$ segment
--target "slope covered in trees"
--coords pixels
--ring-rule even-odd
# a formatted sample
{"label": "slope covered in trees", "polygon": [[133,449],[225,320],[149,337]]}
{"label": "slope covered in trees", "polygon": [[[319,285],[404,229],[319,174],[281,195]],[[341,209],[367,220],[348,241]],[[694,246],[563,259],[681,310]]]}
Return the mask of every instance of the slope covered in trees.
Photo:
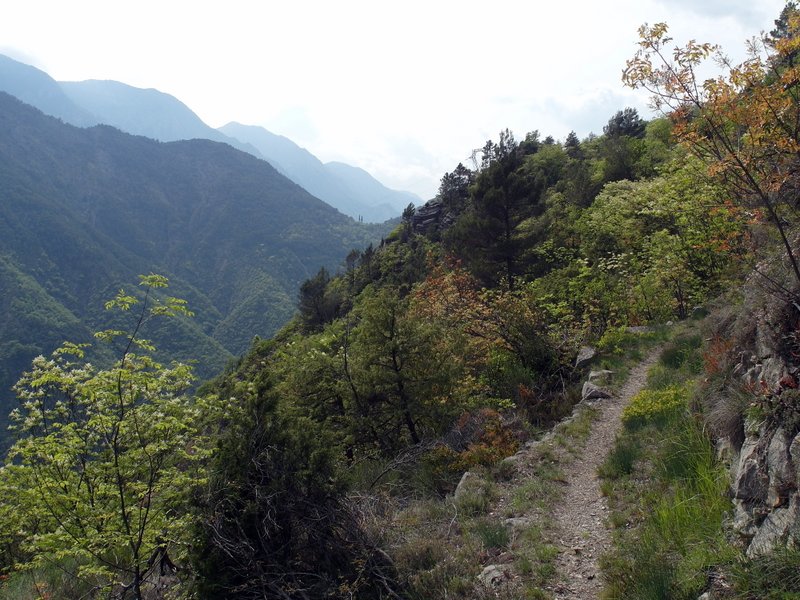
{"label": "slope covered in trees", "polygon": [[[572,134],[563,144],[532,131],[520,142],[507,130],[485,145],[476,171],[460,165],[443,177],[438,197],[421,209],[405,211],[403,222],[379,247],[349,254],[344,272],[336,276],[323,269],[301,286],[298,316],[271,341],[258,342],[235,370],[205,390],[215,398],[237,398],[252,381],[265,382],[274,398],[274,414],[301,419],[325,436],[326,449],[339,459],[339,477],[351,486],[356,508],[370,514],[385,493],[396,519],[416,518],[398,508],[417,496],[436,498],[452,493],[465,469],[488,469],[520,447],[533,427],[546,427],[569,412],[579,398],[574,360],[582,343],[594,343],[610,352],[617,351],[627,327],[682,318],[739,276],[752,246],[745,217],[720,184],[704,176],[701,163],[674,144],[668,120],[644,121],[629,108],[612,116],[603,135],[579,140]],[[378,520],[365,529],[368,541],[386,546],[397,572],[393,587],[404,597],[479,597],[475,574],[457,573],[443,554],[432,560],[414,558],[413,541],[401,540],[391,526]],[[269,551],[246,567],[238,562],[236,583],[216,580],[215,567],[224,562],[201,562],[199,576],[220,594],[257,583],[257,562],[275,557]],[[235,452],[219,457],[218,470],[254,462],[259,450],[238,444]],[[233,539],[212,534],[205,541],[208,555],[219,557],[237,544]],[[464,501],[455,508],[458,523],[478,509]],[[245,520],[226,515],[228,530],[250,531]],[[291,579],[299,574],[288,561],[274,568]],[[203,519],[219,518],[213,504],[202,509]],[[480,547],[472,559],[460,559],[480,570]],[[229,496],[244,503],[247,486]],[[250,537],[239,550],[256,547]],[[482,492],[471,498],[485,507]]]}
{"label": "slope covered in trees", "polygon": [[[661,466],[647,499],[656,524],[695,526],[694,518],[678,522],[711,489],[714,511],[705,511],[704,534],[725,508],[702,406],[736,434],[797,435],[798,282],[795,278],[797,115],[795,57],[800,22],[788,7],[784,32],[769,40],[775,50],[707,86],[695,85],[689,77],[710,48],[695,45],[663,55],[665,27],[642,29],[642,53],[629,65],[630,83],[647,83],[678,107],[666,117],[646,122],[631,108],[612,114],[601,135],[557,141],[533,131],[518,140],[508,129],[483,147],[472,170],[459,164],[443,177],[438,196],[423,207],[406,209],[401,223],[381,243],[347,253],[343,269],[316,268],[298,287],[298,314],[270,340],[256,340],[240,361],[189,399],[183,393],[189,370],[152,361],[140,319],[99,335],[128,342],[106,370],[85,365],[82,348],[66,344],[51,360],[39,359],[21,381],[12,459],[0,473],[1,522],[3,567],[12,575],[6,589],[37,589],[14,570],[31,568],[35,582],[69,575],[77,596],[143,597],[158,584],[205,598],[418,598],[545,597],[549,552],[531,522],[519,537],[489,512],[493,481],[503,481],[516,466],[507,461],[530,437],[572,411],[584,373],[575,359],[587,342],[613,358],[633,336],[630,328],[680,319],[722,292],[736,291],[752,268],[780,310],[757,318],[780,335],[769,355],[746,357],[748,348],[766,345],[758,327],[746,327],[738,337],[713,337],[705,355],[700,335],[674,342],[644,394],[637,395],[626,418],[654,443],[659,432],[671,432]],[[724,551],[715,555],[693,537],[689,548],[666,525],[639,544],[612,566],[624,585],[653,582],[654,595],[698,596],[727,568],[758,569],[719,535]],[[198,276],[226,272],[230,264],[208,248],[224,245],[214,228],[183,262],[164,262],[179,291],[194,292]],[[797,484],[786,466],[774,486],[770,476],[738,482],[774,490],[775,508],[797,507]],[[491,561],[507,560],[516,551],[507,587],[489,588],[475,577]],[[505,507],[510,516],[548,497],[536,480]],[[247,170],[245,161],[224,185],[238,192],[264,173]],[[144,239],[98,208],[90,216],[113,223],[113,240]],[[559,481],[552,457],[542,448],[530,469]],[[3,270],[26,286],[30,299],[42,293],[15,261]],[[156,243],[159,256],[171,257],[182,245],[171,229]],[[183,311],[184,305],[160,291],[153,316]],[[186,203],[195,221],[224,219],[210,205]],[[83,166],[95,178],[114,157],[109,151]],[[131,312],[137,297],[121,291],[108,306]],[[483,472],[456,495],[451,496],[466,470]],[[199,314],[218,297],[197,295],[190,299]],[[153,421],[158,413],[178,434],[176,443]],[[692,396],[688,381],[708,374],[700,395]],[[626,469],[623,458],[603,468],[614,478]],[[751,452],[772,455],[772,446],[752,440]],[[99,524],[86,506],[86,497],[103,508]],[[142,282],[158,291],[164,280],[150,275]],[[780,560],[797,571],[797,551]],[[768,373],[779,353],[787,369]],[[201,143],[193,152],[214,154],[216,146]],[[158,170],[140,157],[136,170]],[[749,311],[729,321],[754,321]],[[746,366],[751,378],[736,386]],[[653,566],[654,579],[637,578]],[[110,135],[102,127],[86,135]],[[292,237],[297,249],[309,242]]]}
{"label": "slope covered in trees", "polygon": [[232,356],[245,350],[255,335],[270,336],[292,316],[297,291],[303,280],[323,265],[334,270],[348,250],[379,238],[380,227],[359,224],[305,192],[264,162],[222,144],[201,140],[163,144],[106,127],[76,129],[44,115],[6,94],[0,94],[0,253],[2,260],[0,279],[6,305],[2,326],[3,406],[9,407],[10,386],[33,356],[50,351],[65,339],[84,342],[103,317],[102,304],[120,286],[135,280],[138,273],[159,272],[169,274],[178,293],[190,300],[199,316],[195,321],[182,323],[182,333],[157,336],[163,351],[176,359],[197,360],[201,377],[219,372]]}

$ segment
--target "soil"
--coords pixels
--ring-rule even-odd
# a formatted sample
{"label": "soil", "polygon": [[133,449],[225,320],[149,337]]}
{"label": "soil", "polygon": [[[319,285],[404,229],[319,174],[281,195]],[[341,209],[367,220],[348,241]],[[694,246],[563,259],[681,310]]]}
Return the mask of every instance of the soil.
{"label": "soil", "polygon": [[599,411],[581,456],[563,466],[564,482],[563,497],[553,509],[553,543],[559,550],[556,565],[557,574],[548,588],[555,600],[586,600],[599,597],[603,584],[598,563],[599,557],[611,546],[611,535],[607,523],[610,513],[606,498],[602,495],[597,470],[612,448],[616,437],[621,428],[621,413],[632,397],[644,387],[648,368],[657,360],[660,349],[656,349],[632,370],[627,380],[618,393],[607,399],[602,400],[595,405]]}

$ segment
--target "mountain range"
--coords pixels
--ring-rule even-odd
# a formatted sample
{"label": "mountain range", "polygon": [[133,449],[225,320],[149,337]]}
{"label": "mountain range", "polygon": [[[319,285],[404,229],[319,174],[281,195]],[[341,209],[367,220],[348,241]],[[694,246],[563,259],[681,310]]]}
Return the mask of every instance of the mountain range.
{"label": "mountain range", "polygon": [[380,222],[399,216],[409,203],[421,204],[421,199],[413,193],[389,189],[361,169],[340,163],[323,163],[312,154],[285,137],[274,134],[261,127],[231,123],[217,130],[207,125],[181,101],[174,97],[154,89],[142,89],[115,81],[90,80],[77,82],[59,82],[37,68],[0,55],[0,89],[52,116],[79,127],[106,124],[131,134],[144,136],[164,142],[199,138],[226,143],[267,161],[287,177],[311,193],[347,215],[369,222]]}
{"label": "mountain range", "polygon": [[358,223],[300,188],[266,162],[222,143],[201,139],[163,143],[103,125],[80,129],[49,116],[0,91],[0,354],[0,413],[6,413],[6,391],[34,355],[49,352],[64,340],[90,341],[89,332],[108,325],[103,305],[120,287],[135,288],[138,274],[157,272],[171,278],[170,294],[186,298],[198,316],[179,323],[179,330],[155,329],[151,336],[163,353],[181,361],[195,357],[201,378],[216,374],[231,358],[245,350],[255,335],[270,336],[293,315],[299,285],[323,266],[335,271],[348,251],[376,241],[389,230],[389,225]]}

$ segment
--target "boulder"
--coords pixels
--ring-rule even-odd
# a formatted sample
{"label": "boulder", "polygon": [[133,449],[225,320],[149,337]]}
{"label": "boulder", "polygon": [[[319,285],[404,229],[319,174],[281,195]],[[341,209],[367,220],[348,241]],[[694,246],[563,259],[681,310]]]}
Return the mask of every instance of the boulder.
{"label": "boulder", "polygon": [[503,521],[504,526],[509,527],[512,531],[516,531],[530,527],[532,523],[532,519],[528,517],[511,517],[513,518],[508,518]]}
{"label": "boulder", "polygon": [[582,401],[596,400],[610,398],[611,394],[589,381],[584,383],[582,390]]}
{"label": "boulder", "polygon": [[505,565],[489,565],[483,569],[478,578],[486,587],[497,587],[510,578],[510,574]]}
{"label": "boulder", "polygon": [[466,494],[480,489],[483,480],[477,475],[471,472],[467,471],[463,475],[454,492],[454,499],[457,501]]}
{"label": "boulder", "polygon": [[594,383],[595,381],[600,382],[607,382],[613,374],[615,372],[605,369],[600,370],[591,370],[587,381]]}
{"label": "boulder", "polygon": [[589,364],[594,357],[598,354],[596,349],[590,346],[582,346],[579,351],[575,361],[575,368],[580,369]]}

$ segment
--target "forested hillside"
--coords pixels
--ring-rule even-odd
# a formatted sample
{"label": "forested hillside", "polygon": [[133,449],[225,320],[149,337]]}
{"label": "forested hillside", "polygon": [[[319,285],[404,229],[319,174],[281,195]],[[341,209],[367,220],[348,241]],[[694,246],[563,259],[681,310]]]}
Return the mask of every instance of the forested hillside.
{"label": "forested hillside", "polygon": [[[57,258],[84,254],[68,245],[49,251],[62,233],[55,228],[24,256],[10,252],[0,271],[26,285],[31,302],[45,295],[64,307],[63,328],[80,337],[85,325],[67,314],[105,294],[109,313],[93,315],[90,325],[101,330],[91,346],[65,344],[49,358],[38,357],[16,387],[21,403],[11,417],[15,442],[0,476],[0,564],[8,576],[0,589],[9,597],[163,598],[175,593],[202,598],[410,598],[550,598],[560,594],[554,556],[582,550],[558,546],[546,530],[567,460],[579,460],[597,406],[563,421],[580,402],[610,394],[590,381],[620,383],[643,346],[671,339],[647,378],[621,413],[622,433],[600,469],[613,514],[614,546],[601,560],[607,598],[790,598],[799,593],[800,497],[798,493],[800,428],[797,224],[800,14],[791,2],[746,63],[736,66],[717,56],[721,77],[700,83],[695,74],[717,49],[694,41],[674,49],[665,24],[641,27],[639,51],[626,65],[625,83],[649,90],[664,116],[647,121],[629,107],[610,115],[602,134],[558,140],[534,130],[518,137],[508,129],[442,178],[436,198],[403,214],[402,221],[379,243],[341,250],[337,272],[334,252],[366,234],[249,157],[207,142],[157,144],[100,127],[63,139],[64,127],[6,98],[0,121],[13,148],[36,146],[32,139],[49,139],[48,148],[23,164],[8,151],[11,187],[42,203],[81,189],[64,204],[29,204],[41,219],[104,235],[84,241],[88,253],[104,239],[103,253],[119,247],[106,269],[146,266],[167,275],[145,275],[137,292],[92,285],[92,276],[62,275]],[[249,306],[262,307],[273,293],[286,294],[298,283],[298,312],[272,338],[255,339],[238,362],[191,394],[192,372],[183,362],[155,361],[150,341],[169,344],[171,326],[194,327],[221,342],[243,344]],[[278,210],[267,190],[314,218],[299,224]],[[97,368],[85,359],[93,350],[116,358]],[[58,177],[48,188],[36,187],[44,171]],[[49,133],[26,138],[28,121]],[[690,329],[711,310],[705,330]],[[9,213],[8,240],[19,230]],[[144,189],[133,174],[150,173]],[[283,244],[264,248],[271,233]],[[252,293],[243,282],[264,282]]]}
{"label": "forested hillside", "polygon": [[174,292],[188,299],[199,317],[181,324],[182,332],[156,336],[162,351],[176,359],[197,361],[198,374],[203,378],[219,372],[231,357],[245,350],[255,335],[269,337],[292,316],[300,283],[324,264],[334,271],[349,250],[380,239],[380,227],[359,224],[305,192],[264,162],[222,144],[199,140],[163,144],[106,127],[81,129],[63,124],[5,94],[0,94],[0,249],[5,305],[2,329],[2,406],[11,407],[10,387],[35,355],[52,351],[63,339],[84,342],[104,321],[103,304],[120,286],[135,284],[139,273],[159,272],[172,276]]}

